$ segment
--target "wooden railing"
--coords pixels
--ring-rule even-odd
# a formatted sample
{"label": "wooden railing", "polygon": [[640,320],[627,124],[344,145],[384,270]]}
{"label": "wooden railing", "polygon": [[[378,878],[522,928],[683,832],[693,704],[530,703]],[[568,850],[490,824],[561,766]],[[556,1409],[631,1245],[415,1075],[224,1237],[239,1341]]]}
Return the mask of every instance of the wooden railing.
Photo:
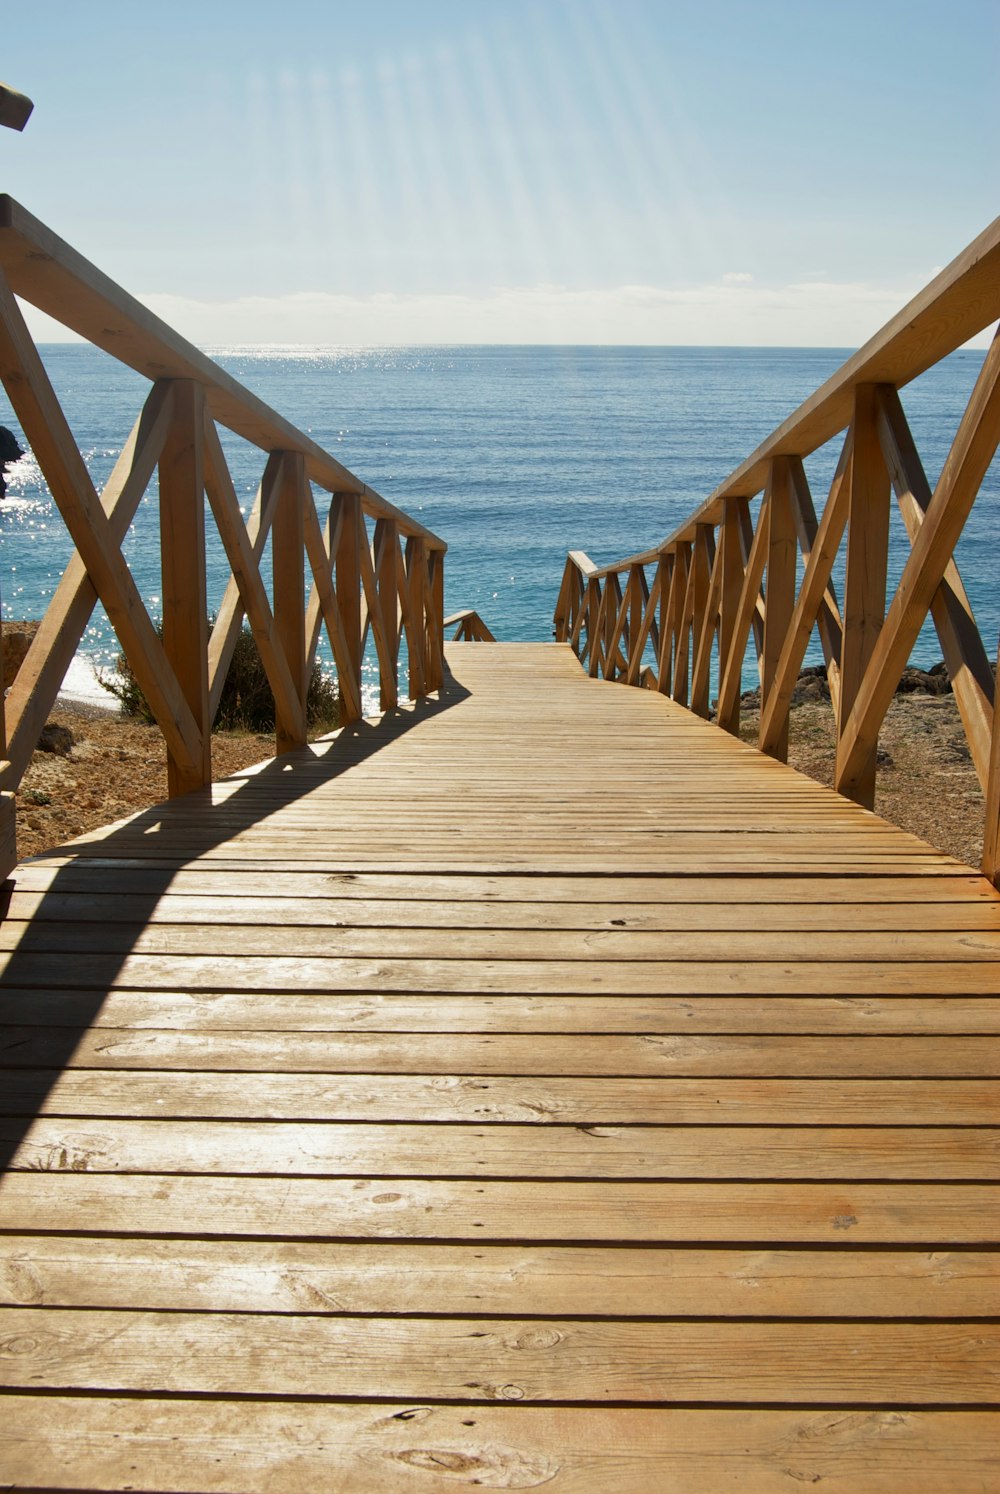
{"label": "wooden railing", "polygon": [[455,628],[451,641],[484,642],[496,642],[495,636],[475,609],[466,609],[445,619],[443,625],[445,629]]}
{"label": "wooden railing", "polygon": [[[0,197],[0,378],[76,548],[6,701],[0,785],[6,796],[0,830],[0,876],[13,864],[11,791],[17,788],[97,600],[102,601],[129,664],[166,741],[170,795],[201,787],[211,780],[211,726],[244,614],[249,622],[275,698],[277,752],[289,751],[306,741],[306,694],[322,628],[326,627],[335,665],[342,722],[362,715],[362,661],[369,634],[377,652],[381,709],[397,705],[401,646],[405,638],[409,696],[417,698],[441,687],[443,635],[443,541],[388,502],[134,300],[8,197]],[[21,297],[150,380],[152,387],[102,494],[97,492],[14,296]],[[162,564],[162,638],[146,610],[120,548],[139,503],[157,470]],[[262,473],[252,516],[244,523],[219,434],[220,425],[259,451]],[[204,497],[208,497],[232,575],[210,632],[207,617]],[[268,588],[259,564],[270,535],[273,584]],[[316,490],[329,497],[328,515],[317,511]]]}
{"label": "wooden railing", "polygon": [[[783,761],[787,757],[790,702],[811,635],[817,633],[825,657],[837,735],[835,787],[868,808],[873,804],[878,732],[928,612],[933,618],[986,804],[983,871],[1000,882],[1000,708],[990,658],[955,563],[954,550],[1000,439],[1000,341],[994,337],[934,490],[929,484],[899,397],[900,389],[1000,317],[1000,225],[999,219],[753,452],[674,533],[654,549],[599,568],[579,551],[568,556],[555,615],[556,638],[570,642],[591,674],[660,690],[704,718],[710,715],[711,680],[717,679],[716,724],[738,733],[744,659],[753,632],[761,684],[759,749]],[[818,520],[802,460],[842,432],[847,433],[825,505]],[[911,546],[896,592],[886,606],[889,523],[893,490]],[[843,608],[839,605],[830,576],[841,550],[845,556]],[[750,501],[763,494],[755,513]]]}

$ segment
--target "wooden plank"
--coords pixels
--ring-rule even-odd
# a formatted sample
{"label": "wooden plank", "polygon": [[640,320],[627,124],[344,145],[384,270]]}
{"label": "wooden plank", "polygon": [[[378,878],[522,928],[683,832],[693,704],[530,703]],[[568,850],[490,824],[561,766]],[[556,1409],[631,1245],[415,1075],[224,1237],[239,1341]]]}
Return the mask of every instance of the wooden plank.
{"label": "wooden plank", "polygon": [[276,1235],[282,1238],[540,1241],[747,1243],[861,1245],[994,1246],[1000,1236],[1000,1192],[995,1185],[962,1183],[603,1182],[285,1178],[278,1187],[270,1179],[36,1172],[5,1174],[0,1181],[0,1202],[7,1231],[236,1237]]}
{"label": "wooden plank", "polygon": [[720,1249],[606,1246],[395,1244],[267,1240],[203,1240],[3,1234],[0,1238],[0,1304],[22,1306],[237,1312],[252,1302],[256,1312],[377,1314],[422,1313],[609,1317],[658,1316],[903,1318],[995,1317],[998,1252],[971,1250],[868,1250]]}
{"label": "wooden plank", "polygon": [[147,1393],[391,1396],[486,1401],[625,1401],[668,1404],[722,1400],[813,1403],[996,1403],[1000,1327],[992,1324],[825,1323],[822,1355],[817,1354],[813,1324],[746,1322],[584,1322],[576,1320],[382,1319],[376,1335],[368,1318],[242,1314],[162,1314],[11,1308],[0,1312],[7,1352],[0,1360],[0,1384],[13,1388],[137,1390]]}
{"label": "wooden plank", "polygon": [[[693,902],[624,903],[620,902],[492,901],[484,907],[469,898],[453,902],[418,898],[316,896],[299,899],[289,894],[276,899],[239,890],[230,878],[217,878],[217,885],[227,890],[214,893],[165,891],[161,896],[126,891],[13,891],[5,918],[13,926],[34,919],[36,927],[52,922],[149,925],[222,925],[295,927],[318,926],[327,930],[380,929],[492,930],[614,932],[741,931],[747,923],[747,903]],[[815,933],[842,933],[843,929],[949,935],[963,930],[1000,932],[1000,904],[958,897],[943,902],[776,902],[757,905],[753,917],[757,932],[799,932],[805,915]],[[421,880],[410,883],[414,893],[424,890]]]}
{"label": "wooden plank", "polygon": [[[369,985],[352,994],[317,991],[175,990],[165,984],[151,989],[86,990],[67,982],[66,989],[0,987],[0,1010],[8,1024],[26,1020],[37,1027],[150,1029],[178,1027],[188,1031],[338,1031],[516,1033],[760,1034],[762,1025],[760,996],[653,994],[644,996],[529,993],[469,995],[463,991],[387,992]],[[1000,1034],[1000,997],[985,995],[878,996],[873,994],[768,997],[766,1023],[768,1032],[825,1036],[914,1034]]]}
{"label": "wooden plank", "polygon": [[9,1115],[320,1121],[411,1121],[585,1125],[826,1125],[989,1126],[996,1123],[996,1085],[993,1079],[746,1079],[620,1078],[461,1075],[441,1076],[368,1074],[222,1073],[194,1070],[6,1070],[0,1112]]}
{"label": "wooden plank", "polygon": [[812,878],[748,873],[720,878],[695,872],[682,875],[597,874],[593,876],[437,873],[332,872],[306,865],[283,870],[246,858],[233,868],[140,861],[126,855],[86,860],[54,852],[18,866],[15,894],[53,890],[57,899],[61,894],[135,894],[248,897],[268,896],[272,901],[292,899],[301,906],[329,895],[346,902],[374,900],[441,900],[454,909],[469,901],[491,918],[509,901],[543,909],[546,904],[621,905],[647,910],[672,904],[749,904],[766,916],[768,905],[795,907],[797,919],[843,903],[866,907],[888,903],[905,910],[917,902],[934,916],[930,905],[941,905],[942,913],[965,904],[996,910],[996,893],[985,879],[953,865],[947,869],[957,873],[929,879],[876,874],[865,877],[842,877],[819,872]]}
{"label": "wooden plank", "polygon": [[[788,960],[788,929],[752,931],[712,927],[667,930],[530,928],[353,926],[342,922],[332,927],[298,925],[294,940],[300,958],[439,960],[537,962],[540,966],[572,962],[585,969],[589,962],[635,964],[691,961],[702,965],[720,959],[764,963]],[[12,919],[0,923],[0,948],[11,958],[37,951],[47,956],[60,952],[147,955],[265,958],[284,945],[281,926],[219,923],[113,923],[61,920],[22,923]],[[941,929],[852,929],[850,955],[860,965],[882,963],[987,962],[1000,969],[1000,930],[994,926],[952,933]],[[812,963],[838,962],[844,953],[843,932],[811,933],[808,948]]]}
{"label": "wooden plank", "polygon": [[199,1066],[221,1070],[385,1073],[589,1075],[593,1076],[844,1077],[996,1077],[1000,1072],[1000,1040],[993,1036],[846,1037],[834,1044],[826,1037],[726,1035],[516,1034],[428,1034],[243,1031],[199,1032],[147,1028],[132,1030],[105,1028],[65,1035],[55,1028],[9,1024],[0,1039],[0,1064],[16,1068],[56,1067],[64,1060],[68,1036],[74,1066],[87,1068],[188,1069]]}
{"label": "wooden plank", "polygon": [[461,1478],[486,1487],[537,1488],[591,1494],[622,1487],[634,1494],[705,1494],[731,1484],[747,1494],[773,1494],[792,1480],[805,1486],[821,1482],[833,1494],[855,1494],[863,1477],[866,1494],[983,1493],[1000,1456],[1000,1414],[987,1411],[611,1408],[496,1404],[475,1406],[379,1401],[374,1404],[107,1398],[13,1395],[6,1397],[0,1441],[6,1467],[15,1483],[93,1490],[123,1489],[138,1468],[155,1467],[160,1485],[196,1494],[242,1494],[249,1488],[292,1494],[328,1487],[366,1494],[410,1494],[416,1477],[429,1494],[443,1494]]}
{"label": "wooden plank", "polygon": [[856,1179],[1000,1181],[1000,1127],[867,1127],[576,1125],[475,1125],[334,1123],[147,1120],[45,1118],[33,1121],[25,1136],[21,1124],[0,1119],[0,1143],[12,1171],[281,1176],[485,1177],[630,1180],[695,1179]]}

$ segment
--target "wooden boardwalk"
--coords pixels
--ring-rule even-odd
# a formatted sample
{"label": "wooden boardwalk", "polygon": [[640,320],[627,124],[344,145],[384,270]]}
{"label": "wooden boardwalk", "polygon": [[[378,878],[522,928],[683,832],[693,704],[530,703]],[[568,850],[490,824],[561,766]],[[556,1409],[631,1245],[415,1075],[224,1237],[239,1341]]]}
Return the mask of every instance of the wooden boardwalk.
{"label": "wooden boardwalk", "polygon": [[1000,1334],[997,1289],[1000,1025],[1000,896],[969,870],[656,696],[587,679],[565,645],[453,645],[445,695],[156,810],[19,868],[1,936],[4,1178],[0,1184],[0,1488],[436,1492],[474,1487],[685,1494],[719,1490],[978,1491],[1000,1488]]}

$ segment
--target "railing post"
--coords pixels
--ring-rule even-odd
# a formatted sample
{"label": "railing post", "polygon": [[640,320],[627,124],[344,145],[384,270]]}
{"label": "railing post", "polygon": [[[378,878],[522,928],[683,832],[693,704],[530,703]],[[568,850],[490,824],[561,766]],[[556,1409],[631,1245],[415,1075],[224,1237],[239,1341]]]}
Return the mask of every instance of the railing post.
{"label": "railing post", "polygon": [[399,558],[398,530],[394,521],[383,517],[376,522],[374,540],[374,561],[378,593],[383,622],[390,644],[391,670],[380,670],[380,710],[385,711],[395,710],[398,704],[398,662],[400,633],[399,622],[398,574]]}
{"label": "railing post", "polygon": [[184,767],[167,747],[168,795],[173,798],[211,783],[211,723],[209,709],[207,603],[205,548],[204,393],[199,384],[187,379],[173,381],[173,416],[159,460],[159,493],[164,653],[194,720],[198,735],[198,753],[192,766]]}
{"label": "railing post", "polygon": [[692,595],[693,599],[693,662],[691,693],[691,711],[705,718],[709,716],[710,660],[711,643],[717,620],[712,598],[718,594],[711,585],[715,560],[714,531],[712,524],[699,524],[696,529],[693,557]]}
{"label": "railing post", "polygon": [[427,649],[425,671],[425,685],[428,693],[440,691],[443,683],[443,662],[444,580],[444,553],[437,549],[430,549],[427,553],[428,583],[427,594],[428,614],[426,620]]}
{"label": "railing post", "polygon": [[299,453],[287,452],[283,455],[279,492],[272,523],[273,614],[278,641],[284,655],[301,708],[298,721],[286,719],[276,698],[276,752],[282,754],[303,746],[306,740],[306,699],[308,688],[304,586],[304,523],[303,508],[307,487],[303,457]]}
{"label": "railing post", "polygon": [[982,869],[984,876],[1000,889],[1000,647],[998,647],[997,664],[997,684],[995,688],[989,769],[986,790],[986,805]]}
{"label": "railing post", "polygon": [[[776,457],[771,461],[766,501],[767,546],[764,631],[762,656],[761,709],[762,717],[776,681],[779,659],[794,609],[797,547],[789,462],[786,457]],[[774,735],[774,742],[769,754],[782,762],[787,761],[788,751],[789,720],[787,710]]]}
{"label": "railing post", "polygon": [[855,390],[853,447],[847,475],[849,498],[841,662],[841,684],[835,788],[869,810],[874,806],[877,754],[877,733],[860,770],[847,779],[841,739],[885,619],[886,586],[891,489],[889,473],[882,452],[877,423],[876,385],[861,385]]}
{"label": "railing post", "polygon": [[[737,500],[725,504],[719,535],[719,544],[722,550],[722,572],[719,619],[719,676],[718,685],[721,696],[722,680],[733,648],[744,574],[744,563],[741,548],[740,514]],[[718,725],[734,735],[739,735],[740,694],[737,690],[732,707],[724,720],[719,713]]]}
{"label": "railing post", "polygon": [[362,584],[359,553],[363,524],[360,495],[342,491],[334,495],[332,525],[339,528],[339,538],[334,559],[336,592],[344,643],[345,656],[338,668],[347,672],[355,689],[346,691],[340,683],[340,709],[342,722],[358,718],[361,714],[361,602]]}
{"label": "railing post", "polygon": [[405,586],[407,604],[405,613],[408,656],[408,697],[413,700],[421,698],[426,692],[426,634],[424,600],[424,573],[426,565],[426,548],[424,540],[419,535],[407,538]]}
{"label": "railing post", "polygon": [[674,663],[671,698],[682,705],[687,706],[690,669],[690,601],[692,578],[692,546],[688,541],[677,545],[672,592],[673,605]]}

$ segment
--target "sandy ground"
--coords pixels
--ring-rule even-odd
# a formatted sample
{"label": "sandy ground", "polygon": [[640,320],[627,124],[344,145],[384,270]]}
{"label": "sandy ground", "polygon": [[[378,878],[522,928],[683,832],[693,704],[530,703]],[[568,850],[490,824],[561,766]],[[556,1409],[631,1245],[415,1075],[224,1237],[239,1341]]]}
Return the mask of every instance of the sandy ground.
{"label": "sandy ground", "polygon": [[[64,751],[36,751],[18,792],[17,841],[19,858],[24,859],[163,801],[167,796],[166,751],[157,727],[138,724],[118,714],[76,703],[61,702],[49,718],[49,724],[71,734],[71,745],[60,731],[51,734]],[[274,755],[273,735],[213,734],[212,755],[214,777],[222,778]]]}
{"label": "sandy ground", "polygon": [[[49,719],[73,735],[64,752],[36,751],[18,794],[18,851],[24,859],[163,800],[166,796],[165,750],[158,730],[88,706],[62,703]],[[886,818],[975,867],[980,860],[984,805],[953,696],[914,693],[897,697],[889,711],[880,739],[880,765],[876,810]],[[832,782],[834,744],[830,704],[818,699],[792,708],[790,763],[826,785]],[[272,756],[273,737],[224,734],[213,737],[214,776],[221,778]],[[752,741],[756,736],[757,712],[744,708],[741,735]]]}

